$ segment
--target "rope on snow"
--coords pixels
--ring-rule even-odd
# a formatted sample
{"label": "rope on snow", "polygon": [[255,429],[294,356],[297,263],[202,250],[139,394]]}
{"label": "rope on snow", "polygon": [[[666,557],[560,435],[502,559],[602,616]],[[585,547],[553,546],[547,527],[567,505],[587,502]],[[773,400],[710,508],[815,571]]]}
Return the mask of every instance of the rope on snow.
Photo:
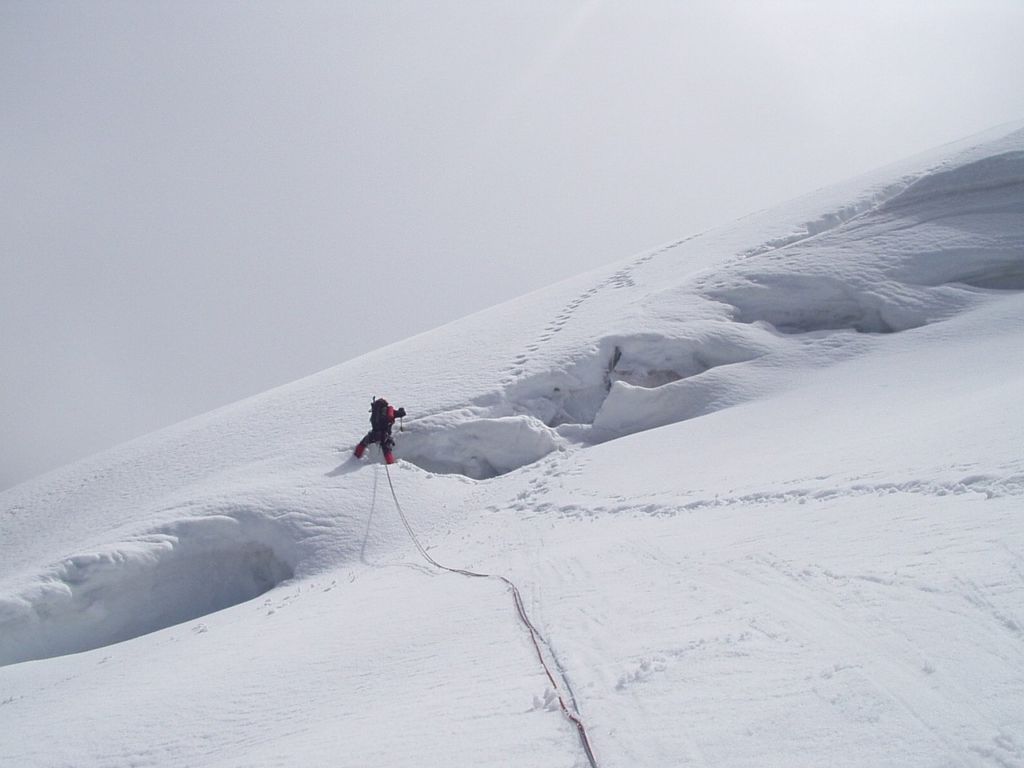
{"label": "rope on snow", "polygon": [[578,713],[574,695],[556,658],[555,665],[565,688],[568,692],[572,706],[567,702],[560,686],[542,651],[542,646],[547,647],[550,654],[555,657],[548,644],[529,618],[519,589],[510,579],[501,575],[476,572],[465,569],[448,567],[436,561],[421,544],[406,517],[397,496],[388,465],[384,464],[392,497],[397,511],[403,525],[417,549],[423,558],[438,569],[474,578],[483,578],[500,580],[511,589],[518,617],[529,633],[538,658],[555,693],[562,713],[576,728],[581,744],[591,768],[598,768],[584,723]]}

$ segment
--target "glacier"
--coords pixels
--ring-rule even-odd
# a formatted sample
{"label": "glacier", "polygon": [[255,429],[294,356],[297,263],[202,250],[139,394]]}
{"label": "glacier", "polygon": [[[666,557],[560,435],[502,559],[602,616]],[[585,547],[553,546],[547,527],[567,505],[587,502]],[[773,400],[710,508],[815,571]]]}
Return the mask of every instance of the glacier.
{"label": "glacier", "polygon": [[[426,552],[445,565],[502,575],[513,582],[572,690],[599,765],[1024,766],[1024,275],[1024,124],[1002,127],[609,265],[96,455],[0,493],[0,762],[14,766],[588,766],[573,726],[560,712],[504,584],[443,572],[421,557],[395,511],[389,480]],[[350,457],[376,394],[409,410],[388,477],[376,451],[360,462]]]}

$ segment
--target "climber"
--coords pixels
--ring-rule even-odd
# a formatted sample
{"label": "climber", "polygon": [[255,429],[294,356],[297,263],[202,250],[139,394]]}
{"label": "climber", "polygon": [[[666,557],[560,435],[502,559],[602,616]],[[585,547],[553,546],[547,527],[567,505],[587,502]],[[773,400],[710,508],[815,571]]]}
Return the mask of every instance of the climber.
{"label": "climber", "polygon": [[362,457],[368,445],[374,443],[380,443],[387,464],[392,464],[396,461],[393,452],[395,442],[391,434],[392,427],[396,418],[403,418],[406,414],[404,407],[396,409],[390,405],[384,398],[374,398],[371,403],[370,414],[371,429],[355,448],[354,455],[357,459]]}

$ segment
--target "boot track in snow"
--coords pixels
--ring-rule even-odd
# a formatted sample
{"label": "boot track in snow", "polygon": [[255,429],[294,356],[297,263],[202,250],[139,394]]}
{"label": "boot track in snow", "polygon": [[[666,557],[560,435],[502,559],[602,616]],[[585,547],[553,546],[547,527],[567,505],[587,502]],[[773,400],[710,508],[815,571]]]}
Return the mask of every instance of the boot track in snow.
{"label": "boot track in snow", "polygon": [[[428,563],[441,570],[473,578],[483,578],[500,580],[511,590],[518,617],[529,633],[538,658],[555,693],[562,713],[575,727],[579,736],[580,742],[591,768],[598,768],[586,728],[578,712],[578,707],[573,693],[561,665],[550,646],[529,618],[519,589],[509,578],[499,575],[476,572],[465,569],[448,567],[436,561],[421,544],[406,517],[397,496],[388,465],[384,464],[385,470],[394,504],[402,523],[420,554]],[[552,658],[551,665],[545,657],[545,647]],[[563,682],[559,685],[558,679]],[[552,671],[552,665],[556,671]]]}

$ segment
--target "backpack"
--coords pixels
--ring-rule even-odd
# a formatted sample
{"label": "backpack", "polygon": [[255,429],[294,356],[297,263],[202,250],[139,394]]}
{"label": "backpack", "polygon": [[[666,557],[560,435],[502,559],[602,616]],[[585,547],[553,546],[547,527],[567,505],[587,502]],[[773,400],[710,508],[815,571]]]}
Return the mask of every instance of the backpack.
{"label": "backpack", "polygon": [[372,400],[370,421],[373,431],[387,431],[391,425],[388,417],[389,403],[383,398]]}

